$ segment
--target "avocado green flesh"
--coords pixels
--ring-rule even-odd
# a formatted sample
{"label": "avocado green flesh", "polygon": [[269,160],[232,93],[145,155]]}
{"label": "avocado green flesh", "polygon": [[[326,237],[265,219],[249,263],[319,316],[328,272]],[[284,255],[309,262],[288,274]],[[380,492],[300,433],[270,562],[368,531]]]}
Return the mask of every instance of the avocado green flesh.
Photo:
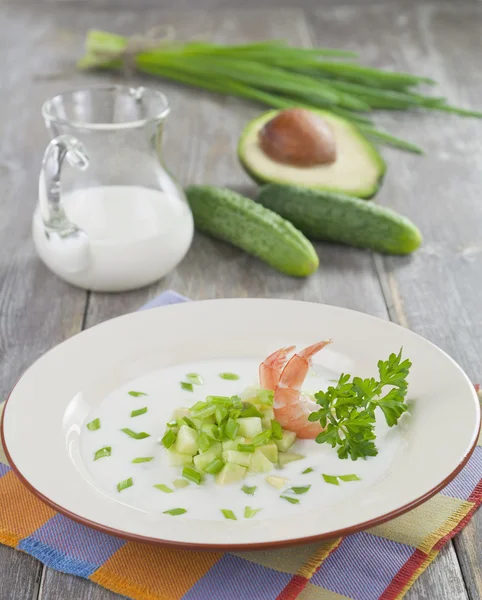
{"label": "avocado green flesh", "polygon": [[407,254],[414,251],[420,246],[422,239],[420,231],[409,219],[387,208],[356,198],[345,195],[318,191],[300,187],[269,184],[262,188],[256,199],[262,205],[276,212],[291,222],[311,239],[341,243],[352,246],[371,249],[390,254]]}
{"label": "avocado green flesh", "polygon": [[238,149],[239,159],[250,176],[259,183],[277,183],[345,193],[356,197],[369,198],[376,193],[386,169],[384,161],[373,145],[348,121],[324,111],[312,111],[327,121],[331,128],[335,138],[337,157],[334,163],[309,167],[297,167],[275,161],[265,154],[259,144],[259,133],[265,124],[276,116],[281,111],[270,111],[251,121],[245,128],[240,138]]}
{"label": "avocado green flesh", "polygon": [[186,194],[193,213],[195,224],[197,229],[212,236],[230,243],[259,258],[281,272],[289,275],[301,277],[312,274],[317,269],[319,262],[315,249],[309,240],[289,222],[274,212],[247,198],[228,189],[211,186],[195,185],[186,188]]}

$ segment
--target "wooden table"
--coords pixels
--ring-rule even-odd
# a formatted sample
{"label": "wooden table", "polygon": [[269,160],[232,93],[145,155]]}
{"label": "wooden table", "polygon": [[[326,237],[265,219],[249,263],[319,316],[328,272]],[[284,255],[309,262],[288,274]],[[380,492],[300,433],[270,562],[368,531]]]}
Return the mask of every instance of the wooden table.
{"label": "wooden table", "polygon": [[[319,244],[320,270],[304,282],[286,277],[235,249],[197,234],[189,255],[175,272],[151,288],[123,295],[90,294],[68,286],[48,272],[35,255],[30,234],[30,219],[36,202],[39,165],[48,138],[39,113],[41,102],[61,90],[106,81],[119,81],[118,76],[77,73],[72,65],[81,52],[85,30],[94,27],[126,33],[143,32],[154,24],[171,23],[181,39],[204,34],[225,42],[284,37],[295,44],[341,47],[359,51],[365,62],[382,67],[411,71],[436,78],[441,92],[460,105],[482,108],[482,4],[476,1],[428,2],[406,0],[337,2],[309,0],[291,2],[218,0],[80,1],[14,0],[0,11],[1,82],[0,169],[0,398],[6,395],[24,369],[49,348],[86,327],[133,310],[164,289],[172,288],[194,299],[235,296],[296,298],[344,306],[398,322],[432,340],[457,360],[474,381],[481,380],[482,316],[480,305],[482,290],[482,122],[440,115],[384,115],[378,122],[424,146],[428,154],[424,158],[384,149],[390,167],[378,201],[410,216],[424,232],[425,246],[412,258],[387,257],[340,247]],[[255,189],[238,164],[235,148],[241,126],[262,109],[236,99],[218,98],[169,83],[150,82],[166,90],[173,108],[165,140],[165,159],[181,181],[225,185],[252,193]],[[406,597],[411,600],[482,600],[482,511],[452,543],[448,544]],[[87,581],[54,572],[31,557],[0,546],[0,600],[112,600],[117,596]]]}

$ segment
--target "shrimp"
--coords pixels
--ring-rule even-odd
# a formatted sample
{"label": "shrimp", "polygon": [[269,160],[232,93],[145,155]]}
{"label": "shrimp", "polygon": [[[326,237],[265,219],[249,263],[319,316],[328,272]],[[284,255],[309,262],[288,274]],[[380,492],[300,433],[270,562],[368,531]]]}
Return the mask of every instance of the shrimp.
{"label": "shrimp", "polygon": [[293,355],[290,360],[286,362],[287,355],[293,348],[284,348],[270,355],[260,366],[260,377],[262,386],[275,391],[274,398],[274,416],[283,428],[295,432],[299,438],[312,439],[324,430],[318,422],[308,422],[308,415],[316,408],[312,401],[301,395],[301,387],[307,375],[312,357],[333,340],[327,340],[316,343]]}

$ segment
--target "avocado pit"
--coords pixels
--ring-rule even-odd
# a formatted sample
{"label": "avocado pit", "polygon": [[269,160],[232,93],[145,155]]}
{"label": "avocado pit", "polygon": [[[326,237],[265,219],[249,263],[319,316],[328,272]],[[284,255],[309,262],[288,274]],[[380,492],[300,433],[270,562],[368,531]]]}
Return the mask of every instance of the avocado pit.
{"label": "avocado pit", "polygon": [[330,164],[335,162],[337,156],[335,138],[330,125],[321,117],[308,110],[300,108],[291,108],[280,112],[263,126],[259,133],[259,144],[264,153],[276,162],[301,167],[309,167],[317,165]]}

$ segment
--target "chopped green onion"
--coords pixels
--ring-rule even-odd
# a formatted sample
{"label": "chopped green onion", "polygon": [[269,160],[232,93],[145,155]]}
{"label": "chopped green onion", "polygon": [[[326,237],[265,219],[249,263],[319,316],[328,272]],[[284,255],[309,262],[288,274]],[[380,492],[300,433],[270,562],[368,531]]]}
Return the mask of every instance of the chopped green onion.
{"label": "chopped green onion", "polygon": [[335,476],[330,475],[322,474],[322,476],[326,483],[339,486],[339,482],[337,477]]}
{"label": "chopped green onion", "polygon": [[255,446],[252,444],[238,444],[237,449],[238,451],[243,452],[250,453],[254,453],[255,451]]}
{"label": "chopped green onion", "polygon": [[197,429],[195,424],[189,417],[185,416],[179,421],[183,421],[186,424],[191,428],[196,430]]}
{"label": "chopped green onion", "polygon": [[154,484],[154,486],[153,487],[157,489],[166,493],[173,493],[173,490],[164,484]]}
{"label": "chopped green onion", "polygon": [[225,380],[238,380],[239,378],[239,376],[237,374],[228,372],[224,372],[219,374],[219,377]]}
{"label": "chopped green onion", "polygon": [[148,394],[142,393],[144,392],[134,391],[129,391],[128,394],[133,397],[147,396],[146,395]]}
{"label": "chopped green onion", "polygon": [[174,488],[175,487],[180,489],[181,488],[187,487],[189,484],[189,482],[183,479],[177,479],[173,481]]}
{"label": "chopped green onion", "polygon": [[209,404],[208,402],[201,401],[197,401],[191,408],[191,412],[195,412],[199,411],[204,408],[205,408],[210,405]]}
{"label": "chopped green onion", "polygon": [[211,444],[210,438],[205,434],[207,433],[200,432],[197,437],[197,442],[202,452],[206,451],[210,448]]}
{"label": "chopped green onion", "polygon": [[314,471],[313,470],[310,466],[309,468],[305,469],[302,473],[303,474],[307,474]]}
{"label": "chopped green onion", "polygon": [[231,409],[229,412],[229,417],[233,420],[235,421],[240,417],[241,413],[241,409]]}
{"label": "chopped green onion", "polygon": [[254,509],[248,506],[246,506],[244,512],[244,518],[251,518],[255,516],[258,512],[262,510],[262,508],[260,508]]}
{"label": "chopped green onion", "polygon": [[292,492],[299,495],[308,492],[311,486],[309,485],[305,486],[294,486],[290,488],[287,492]]}
{"label": "chopped green onion", "polygon": [[230,397],[224,396],[206,396],[206,401],[212,404],[223,406],[230,406],[232,405],[232,401]]}
{"label": "chopped green onion", "polygon": [[222,514],[223,514],[226,519],[237,520],[237,519],[235,515],[232,510],[226,509],[221,509]]}
{"label": "chopped green onion", "polygon": [[216,412],[217,408],[215,405],[207,405],[206,407],[196,412],[195,417],[202,420],[212,415]]}
{"label": "chopped green onion", "polygon": [[338,476],[338,478],[345,482],[358,481],[362,480],[355,474],[346,474],[348,475],[344,475]]}
{"label": "chopped green onion", "polygon": [[283,431],[281,426],[279,422],[275,420],[271,420],[271,427],[272,435],[273,439],[278,440],[282,440],[283,438]]}
{"label": "chopped green onion", "polygon": [[297,504],[300,502],[299,499],[287,496],[281,495],[280,498],[284,499],[293,504]]}
{"label": "chopped green onion", "polygon": [[161,441],[165,448],[167,449],[171,447],[175,442],[177,438],[177,434],[171,429],[166,432]]}
{"label": "chopped green onion", "polygon": [[201,426],[201,431],[213,439],[216,439],[217,431],[217,426],[213,423],[202,423]]}
{"label": "chopped green onion", "polygon": [[133,465],[134,464],[138,464],[152,461],[155,458],[152,456],[150,457],[139,457],[132,460]]}
{"label": "chopped green onion", "polygon": [[164,511],[163,510],[163,514],[168,514],[172,516],[175,516],[183,514],[187,512],[187,510],[183,508],[176,508]]}
{"label": "chopped green onion", "polygon": [[208,473],[213,475],[217,473],[223,468],[224,464],[224,463],[221,459],[217,458],[214,458],[204,469],[204,471]]}
{"label": "chopped green onion", "polygon": [[133,479],[131,478],[129,478],[125,480],[120,482],[117,484],[117,488],[118,492],[120,492],[132,486],[133,486]]}
{"label": "chopped green onion", "polygon": [[177,425],[178,425],[176,420],[173,420],[166,423],[167,427],[174,428],[172,427],[177,427]]}
{"label": "chopped green onion", "polygon": [[133,410],[131,413],[131,417],[134,417],[139,416],[146,413],[148,410],[148,408],[146,407],[142,407],[144,408]]}
{"label": "chopped green onion", "polygon": [[241,415],[239,415],[243,418],[252,417],[263,417],[263,415],[254,405],[247,403],[245,403],[241,411]]}
{"label": "chopped green onion", "polygon": [[228,411],[225,407],[221,406],[218,406],[215,410],[215,418],[218,425],[222,424],[224,420],[228,418]]}
{"label": "chopped green onion", "polygon": [[273,390],[265,389],[259,389],[257,392],[257,397],[258,403],[263,405],[272,406],[274,403],[274,392]]}
{"label": "chopped green onion", "polygon": [[180,384],[182,389],[188,391],[193,392],[193,384],[191,383],[185,382],[181,382]]}
{"label": "chopped green onion", "polygon": [[187,479],[199,485],[202,481],[202,477],[201,473],[190,467],[187,466],[183,468],[182,472],[182,476]]}
{"label": "chopped green onion", "polygon": [[95,431],[101,428],[101,422],[99,418],[94,419],[94,420],[87,424],[87,429],[91,431]]}
{"label": "chopped green onion", "polygon": [[94,461],[95,461],[101,458],[111,456],[111,452],[112,448],[109,446],[100,449],[96,451],[94,457]]}
{"label": "chopped green onion", "polygon": [[233,409],[238,410],[242,410],[243,406],[243,402],[241,400],[238,396],[234,396],[230,399],[233,401],[232,406]]}
{"label": "chopped green onion", "polygon": [[254,495],[255,492],[257,488],[257,486],[251,486],[243,485],[243,487],[241,488],[243,492],[249,495]]}
{"label": "chopped green onion", "polygon": [[236,437],[239,430],[239,425],[234,419],[230,417],[227,421],[225,425],[225,434],[229,439],[234,440]]}
{"label": "chopped green onion", "polygon": [[270,430],[266,430],[261,433],[256,435],[252,440],[252,445],[256,447],[264,445],[270,440],[272,435],[272,431]]}
{"label": "chopped green onion", "polygon": [[132,438],[133,438],[137,440],[144,439],[151,436],[151,435],[145,432],[141,432],[137,433],[128,428],[124,428],[120,430]]}
{"label": "chopped green onion", "polygon": [[201,385],[203,384],[203,380],[202,378],[199,374],[195,373],[187,373],[186,377],[190,383],[197,385]]}

